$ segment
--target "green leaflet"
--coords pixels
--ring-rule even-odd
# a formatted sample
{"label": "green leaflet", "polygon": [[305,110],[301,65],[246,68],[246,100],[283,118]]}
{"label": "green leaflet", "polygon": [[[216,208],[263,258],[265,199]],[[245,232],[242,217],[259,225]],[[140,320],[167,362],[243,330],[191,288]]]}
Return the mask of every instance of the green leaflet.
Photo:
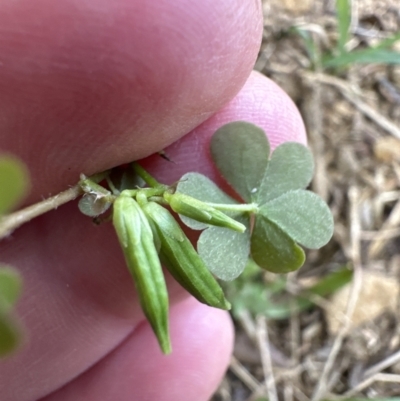
{"label": "green leaflet", "polygon": [[303,250],[286,234],[277,226],[259,214],[256,219],[251,242],[251,255],[255,262],[261,267],[269,271],[276,273],[287,273],[299,269],[303,264],[305,260],[305,255]]}
{"label": "green leaflet", "polygon": [[312,192],[303,190],[296,190],[294,191],[289,191],[277,198],[263,205],[260,209],[259,213],[275,224],[295,241],[308,248],[313,249],[317,249],[323,246],[329,241],[333,234],[333,217],[327,205],[319,196]]}
{"label": "green leaflet", "polygon": [[314,170],[314,163],[311,151],[306,147],[298,143],[290,142],[279,145],[273,152],[263,178],[256,198],[256,202],[261,205],[281,195],[290,190],[301,189],[306,188],[311,181]]}
{"label": "green leaflet", "polygon": [[270,150],[269,142],[264,131],[253,124],[242,121],[227,124],[218,129],[212,137],[210,145],[211,154],[214,162],[224,178],[246,202],[250,202],[254,199],[263,177],[267,166]]}
{"label": "green leaflet", "polygon": [[246,233],[236,232],[226,228],[216,227],[210,227],[203,231],[198,241],[197,246],[199,254],[210,271],[222,280],[229,281],[234,279],[240,275],[246,266],[248,260],[250,249],[250,222],[248,216],[241,216],[236,219],[247,227]]}

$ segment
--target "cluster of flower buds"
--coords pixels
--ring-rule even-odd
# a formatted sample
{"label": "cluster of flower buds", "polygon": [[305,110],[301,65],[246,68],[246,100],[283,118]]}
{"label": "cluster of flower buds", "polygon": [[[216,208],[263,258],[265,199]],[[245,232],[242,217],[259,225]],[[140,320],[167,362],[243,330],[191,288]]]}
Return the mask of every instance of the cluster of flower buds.
{"label": "cluster of flower buds", "polygon": [[[156,335],[162,351],[167,354],[171,352],[171,347],[168,326],[168,297],[166,285],[161,265],[163,264],[180,285],[201,302],[210,306],[226,310],[230,309],[230,304],[225,298],[223,290],[206,266],[174,217],[167,208],[158,203],[146,194],[146,190],[134,191],[134,197],[131,191],[127,190],[122,192],[115,200],[113,206],[113,223],[126,259],[127,264],[135,283],[142,308]],[[244,232],[246,227],[222,212],[207,204],[183,194],[164,191],[163,198],[175,212],[201,222]]]}

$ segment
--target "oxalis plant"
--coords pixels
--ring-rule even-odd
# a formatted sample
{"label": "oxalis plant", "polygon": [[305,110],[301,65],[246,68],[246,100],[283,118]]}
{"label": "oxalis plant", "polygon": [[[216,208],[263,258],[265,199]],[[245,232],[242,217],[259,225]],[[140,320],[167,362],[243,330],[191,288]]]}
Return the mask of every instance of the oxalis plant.
{"label": "oxalis plant", "polygon": [[[112,215],[113,223],[129,269],[133,277],[143,310],[153,329],[163,352],[170,353],[171,347],[168,326],[168,294],[161,265],[165,266],[174,278],[190,293],[201,302],[220,309],[230,309],[230,305],[215,277],[224,280],[233,280],[242,273],[250,258],[260,267],[275,273],[288,273],[301,267],[306,259],[301,245],[307,248],[316,249],[326,244],[332,236],[333,220],[328,206],[315,194],[305,189],[312,179],[314,166],[312,154],[308,148],[298,143],[285,143],[277,147],[270,157],[270,144],[263,130],[252,124],[244,122],[235,122],[226,125],[217,130],[211,141],[211,155],[219,171],[235,192],[245,203],[240,202],[224,192],[205,176],[198,173],[187,173],[176,183],[169,185],[161,184],[138,164],[133,164],[134,176],[129,178],[137,182],[140,178],[144,182],[133,189],[125,189],[128,176],[122,178],[120,188],[116,187],[109,174],[97,176],[95,180],[104,179],[108,184],[108,189],[99,185],[92,179],[83,178],[80,184],[85,193],[80,202],[80,208],[83,213],[94,217],[105,211],[112,205]],[[197,242],[197,251],[193,246],[170,210],[178,214],[181,221],[191,229],[202,231]]]}
{"label": "oxalis plant", "polygon": [[[99,223],[111,218],[129,270],[133,278],[143,311],[157,337],[162,353],[171,353],[171,344],[168,325],[168,295],[162,265],[166,268],[180,285],[201,302],[213,307],[228,310],[230,306],[217,280],[232,280],[239,276],[249,262],[274,273],[287,273],[299,269],[305,261],[305,255],[301,246],[312,249],[320,248],[330,240],[333,232],[333,218],[326,203],[315,194],[305,189],[312,179],[314,167],[313,158],[309,149],[301,144],[288,142],[277,147],[271,155],[268,138],[262,129],[250,123],[240,121],[227,124],[217,130],[211,140],[210,150],[212,158],[218,169],[235,193],[234,197],[228,195],[206,176],[194,172],[185,174],[178,182],[168,185],[159,182],[135,162],[121,174],[114,169],[89,177],[82,176],[77,188],[83,195],[79,202],[80,211]],[[183,231],[180,222],[192,229],[201,231],[196,249]]]}

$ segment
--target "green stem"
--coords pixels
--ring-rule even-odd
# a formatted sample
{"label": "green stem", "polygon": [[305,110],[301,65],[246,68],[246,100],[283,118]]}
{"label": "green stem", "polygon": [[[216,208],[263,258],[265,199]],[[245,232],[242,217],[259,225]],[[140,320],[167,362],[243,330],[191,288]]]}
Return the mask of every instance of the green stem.
{"label": "green stem", "polygon": [[157,196],[162,196],[165,191],[165,187],[163,186],[158,186],[160,187],[152,188],[143,188],[131,190],[127,189],[123,191],[123,195],[124,194],[134,198],[139,194],[144,194],[147,198]]}
{"label": "green stem", "polygon": [[160,183],[153,177],[141,166],[137,163],[133,163],[133,168],[136,173],[146,182],[146,184],[153,188],[156,187],[162,186],[162,184]]}
{"label": "green stem", "polygon": [[253,203],[249,204],[221,204],[215,203],[205,202],[207,205],[221,211],[242,212],[258,213],[259,207],[258,209],[258,205]]}
{"label": "green stem", "polygon": [[[78,184],[81,188],[84,193],[97,195],[95,196],[108,202],[113,203],[116,197],[119,193],[111,183],[114,194],[113,194],[105,188],[92,180],[92,177],[88,178],[84,177]],[[104,176],[108,183],[109,179],[108,176]],[[114,192],[114,188],[115,190],[117,192]],[[110,186],[110,181],[109,184]]]}
{"label": "green stem", "polygon": [[120,193],[120,192],[115,186],[109,176],[107,176],[106,179],[108,185],[114,195],[118,196]]}

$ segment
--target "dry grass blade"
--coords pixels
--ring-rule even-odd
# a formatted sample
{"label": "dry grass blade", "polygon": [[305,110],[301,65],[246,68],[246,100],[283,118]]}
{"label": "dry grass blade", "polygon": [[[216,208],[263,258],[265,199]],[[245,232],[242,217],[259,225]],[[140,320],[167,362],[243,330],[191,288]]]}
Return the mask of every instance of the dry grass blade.
{"label": "dry grass blade", "polygon": [[302,74],[305,79],[311,81],[315,81],[332,86],[340,90],[341,94],[364,114],[383,129],[395,137],[400,138],[400,128],[386,117],[365,102],[360,97],[360,90],[356,88],[349,83],[338,78],[324,74],[305,72]]}
{"label": "dry grass blade", "polygon": [[[381,227],[381,231],[385,231],[394,228],[399,225],[400,221],[400,201],[398,201],[387,219]],[[385,246],[389,239],[390,238],[378,238],[369,245],[368,253],[370,258],[375,258],[382,250]]]}
{"label": "dry grass blade", "polygon": [[378,373],[386,369],[400,361],[400,351],[399,351],[379,362],[367,369],[364,373],[364,377],[368,378],[369,377]]}
{"label": "dry grass blade", "polygon": [[231,371],[253,392],[259,391],[259,390],[262,386],[262,385],[237,359],[233,356],[232,355],[230,366]]}
{"label": "dry grass blade", "polygon": [[400,375],[379,373],[366,379],[357,385],[357,386],[338,397],[335,397],[335,400],[341,400],[349,398],[355,396],[374,383],[379,381],[383,382],[396,383],[400,383]]}
{"label": "dry grass blade", "polygon": [[272,364],[268,334],[267,321],[264,316],[257,316],[257,338],[261,356],[262,364],[267,392],[268,397],[269,401],[278,401],[278,397],[272,368]]}
{"label": "dry grass blade", "polygon": [[318,401],[322,399],[329,390],[328,384],[330,377],[333,368],[338,354],[342,346],[344,339],[350,328],[351,322],[351,318],[353,314],[362,282],[362,272],[360,250],[360,236],[361,228],[359,214],[359,199],[360,197],[358,187],[352,186],[349,191],[351,234],[351,244],[352,260],[354,272],[352,285],[346,312],[346,319],[335,339],[317,386],[312,397],[312,401]]}

